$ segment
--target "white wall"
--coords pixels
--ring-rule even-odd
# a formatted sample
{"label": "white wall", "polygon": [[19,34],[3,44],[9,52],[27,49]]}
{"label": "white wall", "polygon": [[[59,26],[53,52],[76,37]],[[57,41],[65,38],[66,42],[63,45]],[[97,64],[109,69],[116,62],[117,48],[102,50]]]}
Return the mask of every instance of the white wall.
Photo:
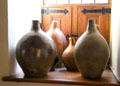
{"label": "white wall", "polygon": [[118,80],[119,79],[120,81],[120,11],[117,9],[120,9],[120,1],[118,0],[112,0],[112,7],[111,22],[111,37],[112,41],[111,39],[112,51],[112,67],[111,67],[114,73]]}
{"label": "white wall", "polygon": [[[8,6],[12,6],[8,9],[9,11],[7,12],[7,0],[0,0],[0,86],[53,86],[53,84],[45,84],[45,83],[22,83],[22,82],[17,83],[17,82],[3,82],[1,79],[3,76],[6,76],[9,75],[11,73],[14,72],[15,74],[16,72],[20,72],[20,71],[14,71],[14,69],[15,67],[14,67],[14,60],[13,59],[15,58],[11,56],[15,56],[13,54],[11,55],[12,52],[14,52],[14,48],[15,48],[16,43],[21,36],[24,35],[25,33],[29,31],[31,26],[30,25],[31,24],[31,21],[32,19],[36,19],[36,17],[35,17],[34,16],[32,17],[33,14],[32,15],[30,14],[29,13],[31,13],[32,11],[30,11],[30,9],[29,10],[26,10],[27,9],[33,5],[30,6],[30,4],[29,5],[26,5],[27,6],[26,9],[23,10],[20,10],[20,8],[19,8],[17,10],[15,9],[18,6],[22,7],[22,6],[25,6],[25,4],[22,3],[20,1],[23,1],[23,0],[8,0],[8,1],[13,1],[18,4],[14,4],[12,5],[12,3],[9,3],[9,5]],[[54,84],[54,86],[65,86],[65,85],[58,85],[58,84]],[[26,11],[28,14],[24,14],[25,12],[24,12],[26,10]],[[40,17],[37,17],[37,20],[39,18],[40,19]],[[8,52],[8,50],[13,50]],[[16,39],[16,35],[18,39]],[[8,15],[9,15],[9,18],[8,18]],[[18,14],[20,17],[18,17]],[[9,46],[8,46],[8,43],[9,43]],[[10,64],[13,64],[10,66]],[[28,0],[26,0],[27,2]],[[26,17],[28,17],[27,19]],[[8,29],[8,27],[10,28]],[[10,60],[11,58],[12,60]],[[25,0],[24,1],[25,2]],[[29,0],[29,1],[31,1]],[[40,0],[39,0],[40,1]],[[11,11],[10,11],[11,10]],[[8,13],[9,13],[9,14]],[[8,14],[8,15],[7,15]],[[29,14],[29,15],[28,14]],[[37,14],[36,15],[37,15]],[[9,39],[9,40],[8,39]],[[12,58],[13,58],[13,59]],[[13,67],[12,67],[13,66]],[[19,68],[18,68],[19,69]]]}
{"label": "white wall", "polygon": [[10,66],[10,73],[14,73],[13,74],[21,72],[21,69],[20,69],[18,64],[16,62],[15,55],[14,51],[15,53],[15,49],[16,45],[21,37],[30,31],[32,22],[32,20],[40,20],[41,18],[41,1],[43,0],[8,0],[8,37],[9,41],[8,39],[9,48]]}

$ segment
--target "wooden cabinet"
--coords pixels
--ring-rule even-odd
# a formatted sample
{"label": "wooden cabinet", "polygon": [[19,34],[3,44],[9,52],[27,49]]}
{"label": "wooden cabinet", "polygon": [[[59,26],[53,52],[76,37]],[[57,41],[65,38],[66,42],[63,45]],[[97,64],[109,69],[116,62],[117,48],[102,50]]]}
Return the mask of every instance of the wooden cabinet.
{"label": "wooden cabinet", "polygon": [[[49,28],[52,21],[53,20],[57,20],[59,21],[58,26],[64,33],[65,35],[70,34],[78,34],[76,35],[81,36],[85,31],[87,26],[88,20],[88,19],[92,18],[95,19],[97,26],[98,24],[99,29],[98,29],[103,36],[104,36],[108,43],[109,43],[110,33],[110,12],[109,5],[107,4],[95,4],[97,5],[93,4],[68,4],[66,5],[49,5],[43,6],[42,10],[45,10],[43,11],[42,12],[42,24],[44,31],[47,31]],[[67,10],[65,14],[64,11],[64,10]],[[46,10],[48,11],[45,11]]]}
{"label": "wooden cabinet", "polygon": [[[78,28],[77,27],[78,31],[77,29],[79,37],[82,33],[83,34],[86,29],[88,21],[88,19],[95,19],[96,23],[98,27],[99,32],[104,36],[107,41],[108,42],[109,42],[109,38],[110,28],[110,14],[108,13],[104,13],[104,14],[101,12],[96,13],[98,12],[93,12],[93,13],[91,12],[97,10],[101,10],[105,8],[109,8],[106,6],[86,6],[88,7],[84,6],[79,6],[78,9],[78,15],[77,20],[78,18],[77,22],[78,20],[77,24]],[[89,13],[85,13],[81,12],[85,10],[87,10],[91,11],[90,13],[88,12]]]}
{"label": "wooden cabinet", "polygon": [[71,33],[71,24],[72,20],[71,22],[71,16],[72,12],[71,11],[71,7],[55,7],[45,8],[45,6],[42,10],[42,29],[43,27],[44,31],[47,31],[50,27],[51,24],[53,20],[57,20],[58,22],[58,26],[61,30],[62,32],[63,30],[64,34],[69,34],[70,31]]}

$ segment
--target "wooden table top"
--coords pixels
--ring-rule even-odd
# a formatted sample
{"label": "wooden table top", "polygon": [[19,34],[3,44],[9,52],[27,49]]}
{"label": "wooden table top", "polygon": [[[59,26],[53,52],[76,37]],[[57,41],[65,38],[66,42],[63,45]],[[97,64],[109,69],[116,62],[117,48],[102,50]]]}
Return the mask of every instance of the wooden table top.
{"label": "wooden table top", "polygon": [[7,81],[22,82],[28,82],[43,83],[63,84],[76,85],[85,85],[100,86],[120,86],[119,82],[118,84],[114,77],[113,73],[109,70],[107,70],[105,71],[104,72],[101,79],[97,80],[92,80],[84,79],[79,72],[75,72],[61,71],[56,71],[50,72],[47,74],[49,75],[43,78],[25,78],[23,74],[14,75],[8,76],[3,77],[2,79],[3,81]]}

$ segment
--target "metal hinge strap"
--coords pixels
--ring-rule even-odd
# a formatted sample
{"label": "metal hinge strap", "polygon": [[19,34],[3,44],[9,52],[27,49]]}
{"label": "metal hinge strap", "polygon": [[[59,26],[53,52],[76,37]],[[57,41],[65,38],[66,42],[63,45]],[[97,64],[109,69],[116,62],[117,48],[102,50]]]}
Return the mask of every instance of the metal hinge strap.
{"label": "metal hinge strap", "polygon": [[94,9],[90,10],[84,9],[82,11],[84,14],[89,13],[100,13],[104,14],[107,13],[111,13],[111,8],[104,8],[104,7],[101,9]]}

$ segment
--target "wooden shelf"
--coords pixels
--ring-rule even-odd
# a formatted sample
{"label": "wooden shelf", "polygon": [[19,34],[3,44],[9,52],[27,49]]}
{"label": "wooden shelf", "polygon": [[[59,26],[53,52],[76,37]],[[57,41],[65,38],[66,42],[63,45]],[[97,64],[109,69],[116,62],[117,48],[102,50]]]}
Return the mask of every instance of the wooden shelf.
{"label": "wooden shelf", "polygon": [[49,72],[47,77],[41,78],[25,78],[24,75],[20,74],[16,75],[8,76],[2,78],[3,81],[7,81],[22,82],[28,82],[43,83],[51,83],[64,84],[79,85],[85,85],[100,86],[120,86],[119,82],[118,84],[114,77],[112,72],[107,70],[103,73],[103,74],[101,79],[97,80],[89,80],[82,78],[80,73],[78,72],[73,72],[63,71],[59,71]]}

